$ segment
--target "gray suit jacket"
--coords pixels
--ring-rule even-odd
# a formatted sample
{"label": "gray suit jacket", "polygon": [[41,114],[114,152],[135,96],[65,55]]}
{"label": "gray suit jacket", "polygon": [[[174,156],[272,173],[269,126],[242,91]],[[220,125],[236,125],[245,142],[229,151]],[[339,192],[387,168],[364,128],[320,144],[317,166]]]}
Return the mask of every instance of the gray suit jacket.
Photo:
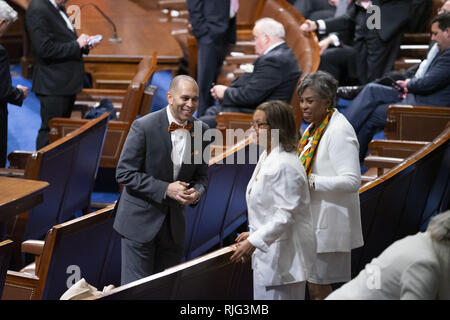
{"label": "gray suit jacket", "polygon": [[[166,216],[170,214],[172,235],[178,243],[183,243],[185,231],[184,207],[168,197],[164,198],[169,183],[174,182],[173,171],[173,163],[171,159],[172,144],[168,128],[169,124],[165,108],[134,121],[132,125],[121,154],[116,171],[117,182],[125,185],[118,204],[114,225],[114,229],[127,238],[137,242],[144,243],[151,241],[160,229]],[[202,195],[205,191],[208,183],[207,170],[207,163],[203,161],[198,164],[208,143],[202,141],[203,132],[208,128],[206,124],[194,119],[194,125],[191,131],[191,143],[186,145],[186,152],[190,152],[190,161],[183,161],[177,180],[188,182]],[[201,139],[201,143],[194,143],[194,132],[197,139]]]}

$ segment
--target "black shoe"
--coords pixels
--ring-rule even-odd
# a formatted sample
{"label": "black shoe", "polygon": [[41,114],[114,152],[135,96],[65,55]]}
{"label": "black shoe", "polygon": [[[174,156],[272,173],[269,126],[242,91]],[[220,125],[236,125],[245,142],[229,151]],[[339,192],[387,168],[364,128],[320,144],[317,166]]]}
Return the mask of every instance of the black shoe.
{"label": "black shoe", "polygon": [[337,96],[340,98],[348,100],[352,100],[361,92],[364,87],[365,86],[342,86],[337,89]]}

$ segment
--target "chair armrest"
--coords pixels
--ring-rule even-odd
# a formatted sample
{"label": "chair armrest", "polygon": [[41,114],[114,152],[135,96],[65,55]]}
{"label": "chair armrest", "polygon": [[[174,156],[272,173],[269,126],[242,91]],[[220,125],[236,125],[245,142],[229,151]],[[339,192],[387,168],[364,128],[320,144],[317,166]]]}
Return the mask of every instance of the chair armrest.
{"label": "chair armrest", "polygon": [[8,270],[7,272],[5,284],[3,291],[2,300],[32,300],[39,299],[38,289],[40,284],[39,278],[35,275]]}
{"label": "chair armrest", "polygon": [[371,141],[369,145],[370,154],[374,156],[388,157],[401,158],[406,158],[424,147],[429,144],[429,142],[421,141],[414,141],[392,140],[380,140],[376,139]]}
{"label": "chair armrest", "polygon": [[9,168],[16,169],[25,169],[28,158],[32,157],[33,152],[29,151],[22,151],[18,150],[20,151],[14,151],[9,154],[8,157],[10,164]]}
{"label": "chair armrest", "polygon": [[45,241],[39,240],[28,240],[21,243],[21,252],[23,253],[27,253],[35,255],[35,263],[31,265],[27,266],[23,269],[21,271],[25,273],[32,273],[37,274],[37,273],[39,269],[41,257],[44,247]]}
{"label": "chair armrest", "polygon": [[253,63],[258,57],[258,55],[254,54],[249,54],[247,55],[243,54],[245,55],[235,56],[227,56],[226,59],[225,58],[227,64],[238,64]]}
{"label": "chair armrest", "polygon": [[377,177],[365,175],[361,175],[361,185],[363,185],[376,179]]}
{"label": "chair armrest", "polygon": [[402,158],[385,157],[377,156],[373,156],[369,155],[364,159],[364,163],[367,167],[372,168],[378,168],[378,176],[382,175],[384,173],[384,169],[390,169],[396,166],[404,161],[404,159]]}
{"label": "chair armrest", "polygon": [[41,240],[29,240],[22,242],[21,247],[22,254],[23,253],[27,253],[39,256],[41,255],[44,247],[45,241]]}
{"label": "chair armrest", "polygon": [[25,171],[24,170],[24,169],[3,168],[0,168],[0,176],[7,177],[20,178],[24,178]]}

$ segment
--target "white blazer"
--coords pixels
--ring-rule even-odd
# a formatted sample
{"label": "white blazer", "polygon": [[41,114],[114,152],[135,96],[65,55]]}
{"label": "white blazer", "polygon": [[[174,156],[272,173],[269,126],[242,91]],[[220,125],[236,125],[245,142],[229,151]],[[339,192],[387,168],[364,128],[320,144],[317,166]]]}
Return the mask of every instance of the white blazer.
{"label": "white blazer", "polygon": [[252,257],[252,266],[255,276],[259,278],[261,283],[266,286],[279,285],[304,281],[308,278],[311,269],[315,263],[315,256],[316,244],[310,208],[310,198],[306,175],[303,167],[295,152],[287,153],[279,147],[275,147],[269,155],[264,151],[260,158],[247,187],[246,195],[250,234],[248,241],[257,248]]}
{"label": "white blazer", "polygon": [[[448,251],[448,247],[443,241],[439,244],[433,243],[428,233],[420,233],[408,236],[393,243],[381,253],[378,257],[373,259],[356,277],[329,295],[327,300],[380,300],[384,299],[393,300],[405,299],[409,300],[450,299],[450,284],[449,280],[450,270],[444,261],[449,261]],[[443,250],[436,250],[436,245],[440,245]]]}
{"label": "white blazer", "polygon": [[317,252],[348,252],[352,249],[363,245],[359,196],[358,192],[361,182],[361,176],[359,160],[359,146],[354,129],[344,116],[336,110],[332,116],[324,133],[319,143],[311,173],[315,175],[315,190],[311,190],[311,207],[317,240]]}

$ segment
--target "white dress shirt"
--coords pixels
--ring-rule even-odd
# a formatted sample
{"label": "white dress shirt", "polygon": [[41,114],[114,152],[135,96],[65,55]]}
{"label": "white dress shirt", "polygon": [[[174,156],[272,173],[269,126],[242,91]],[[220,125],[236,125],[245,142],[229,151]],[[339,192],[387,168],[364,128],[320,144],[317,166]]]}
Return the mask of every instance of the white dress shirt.
{"label": "white dress shirt", "polygon": [[57,4],[56,4],[54,0],[49,0],[52,5],[59,11],[59,13],[61,16],[65,21],[67,26],[71,31],[75,32],[75,30],[73,25],[66,14],[63,11],[59,10],[59,8]]}
{"label": "white dress shirt", "polygon": [[[173,164],[173,175],[175,182],[177,178],[182,165],[184,152],[185,152],[186,144],[187,140],[190,135],[188,130],[183,129],[178,129],[170,132],[172,144],[172,151],[171,156]],[[176,121],[171,112],[168,105],[166,109],[168,118],[169,126],[173,122],[179,125],[186,125],[187,121],[183,123]]]}
{"label": "white dress shirt", "polygon": [[285,42],[286,41],[281,41],[271,46],[264,51],[263,55],[267,54],[269,52],[278,46]]}

